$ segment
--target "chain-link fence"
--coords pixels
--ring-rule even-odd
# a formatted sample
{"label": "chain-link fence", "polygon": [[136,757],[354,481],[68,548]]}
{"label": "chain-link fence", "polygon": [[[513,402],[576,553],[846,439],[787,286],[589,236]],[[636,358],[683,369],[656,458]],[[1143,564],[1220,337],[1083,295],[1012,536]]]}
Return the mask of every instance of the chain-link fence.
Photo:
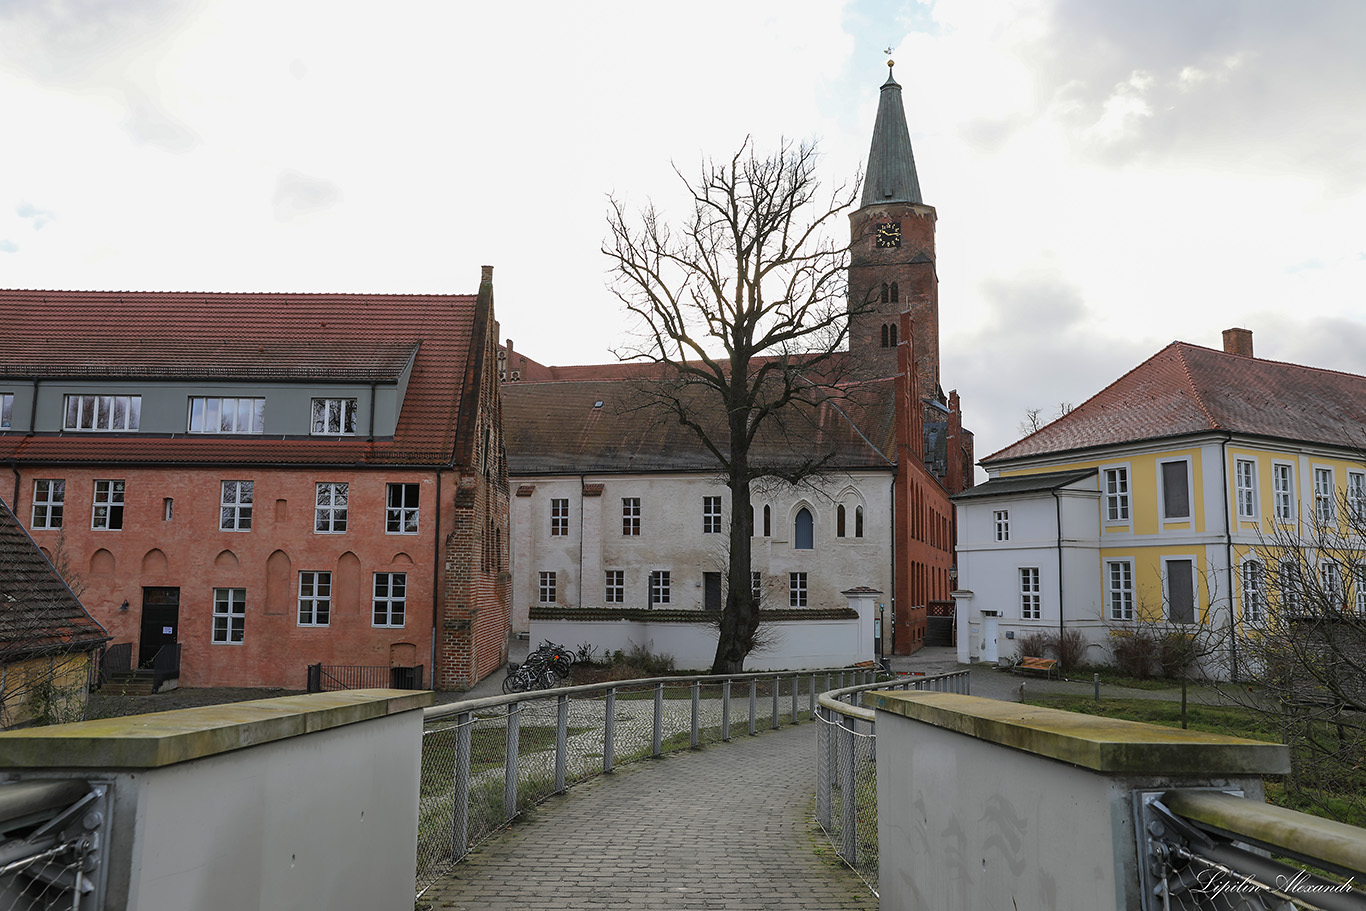
{"label": "chain-link fence", "polygon": [[417,878],[419,891],[423,891],[474,845],[503,827],[521,811],[580,781],[629,762],[809,720],[816,708],[818,693],[835,686],[872,681],[872,669],[856,668],[818,672],[658,678],[560,689],[457,703],[428,709],[423,741]]}
{"label": "chain-link fence", "polygon": [[71,911],[96,911],[103,907],[104,853],[107,848],[108,805],[105,799],[107,787],[76,780],[39,780],[0,783],[0,911],[46,911],[65,908]]}
{"label": "chain-link fence", "polygon": [[931,677],[904,677],[840,688],[821,693],[817,701],[817,821],[840,858],[877,893],[878,859],[875,742],[875,717],[873,711],[855,705],[860,693],[874,689],[928,690],[969,694],[969,674],[965,671]]}

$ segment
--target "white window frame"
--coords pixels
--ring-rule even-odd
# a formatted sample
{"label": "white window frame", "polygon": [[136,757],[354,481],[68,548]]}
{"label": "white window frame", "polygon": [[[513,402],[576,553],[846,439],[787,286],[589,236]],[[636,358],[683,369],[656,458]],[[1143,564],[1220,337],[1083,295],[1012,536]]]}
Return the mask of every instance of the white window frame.
{"label": "white window frame", "polygon": [[1040,568],[1036,566],[1018,567],[1019,592],[1020,596],[1020,619],[1025,620],[1042,620],[1041,605],[1041,579]]}
{"label": "white window frame", "polygon": [[1334,471],[1332,467],[1312,466],[1314,504],[1314,515],[1316,523],[1322,526],[1336,525],[1336,492]]}
{"label": "white window frame", "polygon": [[406,572],[375,572],[373,576],[372,596],[372,628],[404,628],[406,618]]}
{"label": "white window frame", "polygon": [[1279,564],[1278,571],[1278,591],[1279,605],[1283,614],[1290,616],[1297,615],[1301,606],[1303,594],[1301,590],[1302,584],[1300,577],[1299,564],[1293,561],[1284,561]]}
{"label": "white window frame", "polygon": [[79,432],[121,432],[138,431],[140,423],[141,395],[72,394],[65,396],[63,414],[63,430]]}
{"label": "white window frame", "polygon": [[1255,459],[1236,458],[1235,463],[1235,493],[1236,513],[1239,518],[1256,520],[1258,516],[1257,504],[1256,463]]}
{"label": "white window frame", "polygon": [[310,428],[311,435],[328,436],[354,436],[358,409],[357,398],[339,398],[315,398],[311,399]]}
{"label": "white window frame", "polygon": [[553,571],[540,571],[538,587],[539,597],[539,603],[546,604],[552,604],[557,603],[557,573]]}
{"label": "white window frame", "polygon": [[0,429],[12,429],[14,398],[14,393],[0,393]]}
{"label": "white window frame", "polygon": [[211,644],[234,645],[243,645],[245,640],[245,588],[214,588],[213,620]]}
{"label": "white window frame", "polygon": [[246,532],[251,530],[254,499],[254,482],[250,480],[223,480],[220,489],[220,531]]}
{"label": "white window frame", "polygon": [[652,570],[648,578],[648,603],[651,608],[657,604],[671,604],[671,574],[669,570]]}
{"label": "white window frame", "polygon": [[606,570],[604,580],[604,598],[606,604],[619,604],[624,603],[625,583],[623,570]]}
{"label": "white window frame", "polygon": [[622,537],[639,537],[641,533],[641,497],[624,497],[622,501]]}
{"label": "white window frame", "polygon": [[552,498],[550,505],[550,536],[555,537],[567,537],[569,533],[569,498]]}
{"label": "white window frame", "polygon": [[763,583],[762,573],[758,571],[751,571],[751,594],[753,602],[757,606],[761,603],[761,599]]}
{"label": "white window frame", "polygon": [[[1105,560],[1106,614],[1111,621],[1131,621],[1135,619],[1134,598],[1134,562],[1131,557]],[[1117,576],[1116,569],[1120,571]]]}
{"label": "white window frame", "polygon": [[1288,462],[1274,461],[1272,465],[1273,497],[1273,508],[1275,521],[1282,524],[1293,523],[1295,519],[1295,466]]}
{"label": "white window frame", "polygon": [[303,627],[325,627],[330,626],[332,575],[331,571],[299,571],[297,626]]}
{"label": "white window frame", "polygon": [[1359,531],[1366,522],[1366,472],[1349,470],[1347,476],[1346,500],[1348,511],[1348,521],[1355,525]]}
{"label": "white window frame", "polygon": [[[315,516],[313,529],[315,534],[343,534],[347,532],[349,500],[349,482],[317,482],[315,489]],[[336,504],[340,494],[341,505]]]}
{"label": "white window frame", "polygon": [[[191,396],[188,403],[187,429],[190,434],[247,434],[258,435],[264,433],[264,415],[265,399],[261,397],[237,397]],[[224,427],[225,419],[229,426]]]}
{"label": "white window frame", "polygon": [[722,531],[722,498],[718,496],[704,496],[702,513],[704,534],[716,534]]}
{"label": "white window frame", "polygon": [[391,482],[386,484],[386,518],[385,533],[392,535],[415,535],[419,533],[419,522],[420,484],[411,482]]}
{"label": "white window frame", "polygon": [[1354,591],[1354,605],[1356,614],[1360,617],[1366,618],[1366,564],[1355,564],[1352,568]]}
{"label": "white window frame", "polygon": [[1250,558],[1242,563],[1241,574],[1243,618],[1245,622],[1258,623],[1264,621],[1266,614],[1265,569],[1263,562]]}
{"label": "white window frame", "polygon": [[33,506],[31,528],[38,530],[56,530],[62,528],[65,502],[65,479],[36,479],[34,483]]}
{"label": "white window frame", "polygon": [[1343,606],[1344,596],[1342,573],[1340,564],[1336,560],[1327,559],[1320,561],[1318,568],[1320,590],[1327,603],[1326,607],[1338,608]]}
{"label": "white window frame", "polygon": [[[1157,461],[1158,506],[1162,521],[1172,523],[1193,523],[1195,519],[1195,493],[1193,479],[1192,459],[1184,457],[1161,459]],[[1182,463],[1185,467],[1185,479],[1187,506],[1188,514],[1172,516],[1167,514],[1166,475],[1163,466]]]}
{"label": "white window frame", "polygon": [[1128,526],[1131,522],[1130,465],[1120,465],[1102,469],[1102,478],[1104,501],[1105,525],[1123,525]]}
{"label": "white window frame", "polygon": [[94,487],[91,530],[111,531],[122,530],[126,498],[126,483],[124,479],[94,480]]}
{"label": "white window frame", "polygon": [[997,542],[1008,542],[1010,538],[1010,515],[1008,509],[993,510],[993,517],[994,539]]}
{"label": "white window frame", "polygon": [[789,572],[789,608],[803,608],[808,606],[808,574],[804,572]]}

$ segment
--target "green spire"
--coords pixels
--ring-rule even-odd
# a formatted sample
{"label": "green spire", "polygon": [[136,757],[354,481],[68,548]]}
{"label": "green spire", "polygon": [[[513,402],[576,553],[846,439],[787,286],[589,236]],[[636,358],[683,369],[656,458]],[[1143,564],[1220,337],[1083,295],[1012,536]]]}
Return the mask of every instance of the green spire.
{"label": "green spire", "polygon": [[895,80],[891,71],[893,61],[888,60],[889,74],[882,88],[867,165],[860,207],[883,203],[898,202],[923,204],[901,95],[901,87]]}

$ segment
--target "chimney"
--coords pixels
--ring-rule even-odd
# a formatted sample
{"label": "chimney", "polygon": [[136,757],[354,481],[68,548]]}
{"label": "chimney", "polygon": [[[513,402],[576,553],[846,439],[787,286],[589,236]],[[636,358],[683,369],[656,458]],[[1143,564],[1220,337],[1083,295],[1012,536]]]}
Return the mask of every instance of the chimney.
{"label": "chimney", "polygon": [[1244,328],[1230,328],[1223,331],[1223,349],[1225,353],[1252,358],[1254,356],[1253,351],[1252,331]]}

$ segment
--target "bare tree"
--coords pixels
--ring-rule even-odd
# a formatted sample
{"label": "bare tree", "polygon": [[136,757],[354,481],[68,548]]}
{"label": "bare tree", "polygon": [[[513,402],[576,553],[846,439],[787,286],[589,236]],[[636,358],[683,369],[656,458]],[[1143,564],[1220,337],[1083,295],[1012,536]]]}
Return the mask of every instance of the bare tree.
{"label": "bare tree", "polygon": [[729,160],[705,162],[695,183],[674,168],[691,198],[691,212],[674,230],[652,203],[632,216],[618,199],[611,200],[610,235],[602,251],[612,260],[611,288],[639,322],[639,343],[617,355],[659,367],[643,391],[645,408],[689,430],[725,477],[731,503],[726,594],[713,673],[737,672],[754,646],[759,613],[751,593],[750,486],[759,478],[776,477],[795,483],[821,468],[824,459],[806,446],[757,446],[759,440],[787,435],[832,392],[839,351],[847,336],[846,275],[849,249],[833,240],[839,215],[852,204],[858,187],[842,186],[825,195],[816,176],[817,152],[813,145],[783,142],[773,154],[759,155],[748,138]]}
{"label": "bare tree", "polygon": [[1261,714],[1291,748],[1292,773],[1287,785],[1295,801],[1314,812],[1354,822],[1366,816],[1366,610],[1366,502],[1346,492],[1338,498],[1326,497],[1307,505],[1297,523],[1271,522],[1271,530],[1241,565],[1242,614],[1238,640],[1238,676],[1245,685],[1226,687],[1225,694]]}
{"label": "bare tree", "polygon": [[1049,419],[1043,418],[1043,409],[1038,407],[1026,409],[1024,418],[1017,424],[1017,429],[1024,437],[1036,432],[1048,424],[1064,416],[1072,411],[1075,406],[1071,403],[1063,401],[1059,403],[1053,417]]}

